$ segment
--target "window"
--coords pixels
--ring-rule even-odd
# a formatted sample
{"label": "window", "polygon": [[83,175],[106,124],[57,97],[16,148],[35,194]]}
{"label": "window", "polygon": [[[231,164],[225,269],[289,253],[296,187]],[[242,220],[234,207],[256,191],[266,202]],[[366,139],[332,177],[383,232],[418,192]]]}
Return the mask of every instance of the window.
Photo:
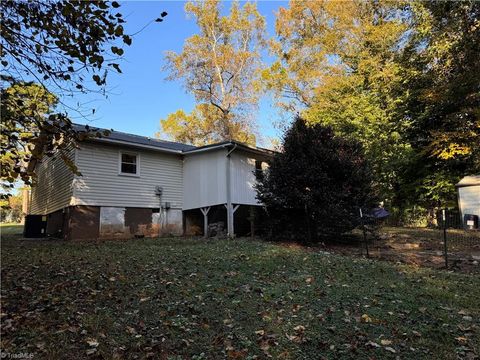
{"label": "window", "polygon": [[258,160],[256,160],[255,163],[255,175],[257,179],[262,176],[263,170],[262,161]]}
{"label": "window", "polygon": [[120,152],[120,169],[119,173],[121,174],[134,175],[139,175],[139,161],[138,156],[137,154]]}

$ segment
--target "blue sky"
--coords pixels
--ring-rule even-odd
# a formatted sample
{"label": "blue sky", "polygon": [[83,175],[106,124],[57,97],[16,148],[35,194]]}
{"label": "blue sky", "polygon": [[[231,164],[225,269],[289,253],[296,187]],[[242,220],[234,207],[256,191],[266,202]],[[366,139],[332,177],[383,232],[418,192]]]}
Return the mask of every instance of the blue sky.
{"label": "blue sky", "polygon": [[[185,39],[198,31],[194,19],[187,19],[183,1],[123,1],[120,8],[127,22],[125,26],[126,33],[135,33],[151,20],[157,18],[163,10],[169,14],[162,23],[153,23],[134,37],[132,45],[125,48],[124,60],[120,63],[123,74],[117,75],[112,73],[108,83],[110,91],[107,99],[97,94],[74,99],[82,103],[88,102],[88,106],[96,109],[95,114],[87,119],[90,125],[147,136],[152,136],[160,130],[159,121],[178,109],[191,110],[195,103],[192,95],[186,93],[180,82],[165,81],[166,73],[161,71],[164,61],[164,52],[168,50],[181,51]],[[260,134],[266,138],[278,135],[279,131],[274,128],[273,123],[278,120],[278,113],[268,96],[261,101],[257,119]],[[286,1],[259,1],[257,5],[260,12],[266,18],[268,35],[274,35],[275,12],[282,6],[288,6]],[[230,2],[225,2],[224,6],[227,11],[230,6]],[[86,119],[76,119],[77,122],[86,123]]]}

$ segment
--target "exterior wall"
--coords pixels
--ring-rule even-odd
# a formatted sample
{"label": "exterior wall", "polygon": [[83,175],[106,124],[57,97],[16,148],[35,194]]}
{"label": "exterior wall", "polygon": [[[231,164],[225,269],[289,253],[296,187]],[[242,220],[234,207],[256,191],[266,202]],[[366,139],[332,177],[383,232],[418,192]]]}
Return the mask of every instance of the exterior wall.
{"label": "exterior wall", "polygon": [[480,217],[480,185],[476,186],[467,186],[458,188],[459,207],[462,214],[462,218],[465,214],[471,214],[476,215]]}
{"label": "exterior wall", "polygon": [[95,240],[99,238],[100,208],[95,206],[74,206],[68,208],[66,212],[67,219],[67,225],[64,237],[69,240]]}
{"label": "exterior wall", "polygon": [[176,235],[181,235],[183,231],[183,222],[182,211],[177,209],[161,209],[161,212],[158,209],[130,207],[100,207],[99,237],[105,239],[141,237],[152,237]]}
{"label": "exterior wall", "polygon": [[[95,143],[85,143],[77,151],[76,164],[83,176],[75,176],[72,205],[85,205],[109,207],[118,207],[159,208],[159,199],[155,194],[155,186],[163,186],[162,203],[169,202],[172,209],[182,209],[182,160],[179,155],[137,150],[133,150],[128,148]],[[119,154],[121,150],[139,153],[139,166],[140,172],[139,176],[119,175]]]}
{"label": "exterior wall", "polygon": [[63,209],[47,215],[46,234],[47,236],[52,237],[62,238],[65,227],[65,210]]}
{"label": "exterior wall", "polygon": [[226,203],[226,156],[227,152],[224,148],[217,151],[211,151],[186,155],[184,159],[183,200],[183,209],[185,210]]}
{"label": "exterior wall", "polygon": [[[218,149],[220,150],[186,155],[184,161],[183,200],[184,210],[185,210],[227,203],[226,188],[226,166],[227,162],[226,157],[227,153],[227,149]],[[255,176],[255,156],[246,152],[234,151],[231,155],[230,169],[231,173],[231,200],[233,204],[256,205],[261,205],[256,198],[256,193],[254,186],[256,181]]]}
{"label": "exterior wall", "polygon": [[[37,215],[46,215],[67,207],[70,203],[73,191],[73,185],[74,175],[62,159],[58,156],[52,157],[44,157],[38,165],[36,169],[37,173],[37,177],[31,191],[31,200],[29,213]],[[75,157],[75,149],[71,148],[67,153],[71,160],[73,161]]]}
{"label": "exterior wall", "polygon": [[70,240],[124,239],[129,239],[135,237],[155,237],[162,236],[181,235],[183,230],[182,215],[181,210],[167,210],[163,209],[160,221],[158,209],[140,208],[102,207],[94,206],[83,206],[81,205],[68,207],[65,212],[65,223],[64,238]]}
{"label": "exterior wall", "polygon": [[254,186],[256,182],[255,173],[255,159],[250,154],[241,152],[233,152],[231,155],[231,161],[232,201],[233,204],[255,205],[261,205],[256,198],[256,193]]}

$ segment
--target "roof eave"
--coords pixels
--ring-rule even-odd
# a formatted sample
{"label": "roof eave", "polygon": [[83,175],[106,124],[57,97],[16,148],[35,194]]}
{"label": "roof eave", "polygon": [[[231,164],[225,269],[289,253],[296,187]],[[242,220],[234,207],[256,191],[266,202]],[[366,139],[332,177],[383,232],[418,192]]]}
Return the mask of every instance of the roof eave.
{"label": "roof eave", "polygon": [[180,150],[176,150],[163,148],[142,144],[132,142],[113,139],[110,139],[106,137],[104,138],[96,138],[88,139],[87,141],[95,142],[108,143],[128,146],[136,148],[145,149],[161,152],[181,155],[185,153]]}
{"label": "roof eave", "polygon": [[217,144],[208,145],[208,146],[190,150],[184,151],[183,154],[186,155],[204,152],[216,150],[236,146],[236,148],[241,150],[260,155],[269,156],[273,156],[275,152],[267,149],[262,149],[254,148],[239,142],[233,141],[228,141],[230,142],[225,142]]}

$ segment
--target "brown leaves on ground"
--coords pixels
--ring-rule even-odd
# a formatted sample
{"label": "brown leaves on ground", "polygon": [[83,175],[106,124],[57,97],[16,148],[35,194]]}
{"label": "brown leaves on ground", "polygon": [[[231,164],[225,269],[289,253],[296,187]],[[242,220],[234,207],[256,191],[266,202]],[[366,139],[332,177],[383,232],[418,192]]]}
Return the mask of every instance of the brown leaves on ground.
{"label": "brown leaves on ground", "polygon": [[449,353],[465,359],[478,355],[480,329],[478,303],[480,285],[478,277],[425,270],[308,251],[298,248],[243,240],[206,242],[198,239],[138,240],[105,243],[98,245],[45,241],[28,243],[2,241],[1,347],[10,353],[31,352],[40,358],[77,357],[106,358],[158,358],[235,359],[266,358],[279,359],[316,358],[315,354],[322,353],[328,358],[417,358],[443,358]]}

